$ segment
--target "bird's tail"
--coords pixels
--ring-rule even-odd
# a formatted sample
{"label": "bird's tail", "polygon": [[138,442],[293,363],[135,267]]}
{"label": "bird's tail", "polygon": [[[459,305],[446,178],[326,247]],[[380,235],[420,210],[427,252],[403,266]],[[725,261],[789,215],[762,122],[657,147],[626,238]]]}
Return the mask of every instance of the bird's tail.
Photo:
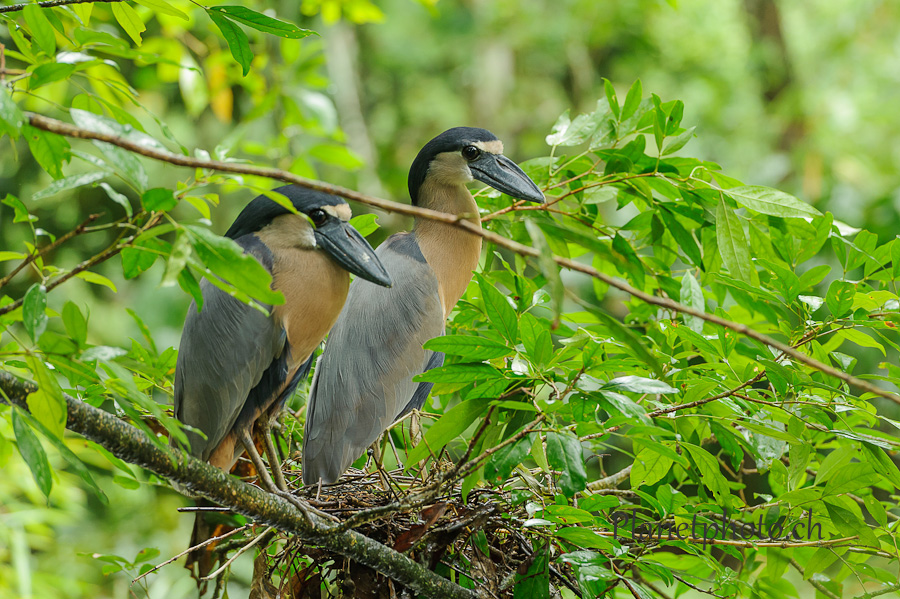
{"label": "bird's tail", "polygon": [[[192,576],[196,581],[201,593],[205,593],[207,582],[203,579],[211,573],[221,559],[221,555],[216,550],[218,541],[202,545],[214,537],[221,536],[234,528],[221,522],[216,522],[210,517],[216,513],[203,510],[196,513],[190,544],[191,549],[187,556],[185,567],[190,571]],[[197,508],[211,507],[216,505],[204,499],[197,499]]]}

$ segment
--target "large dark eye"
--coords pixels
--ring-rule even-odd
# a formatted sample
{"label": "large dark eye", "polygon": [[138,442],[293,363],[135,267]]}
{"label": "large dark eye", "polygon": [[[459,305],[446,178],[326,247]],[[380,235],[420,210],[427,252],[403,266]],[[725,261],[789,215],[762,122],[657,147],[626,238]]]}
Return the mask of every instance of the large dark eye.
{"label": "large dark eye", "polygon": [[308,215],[313,222],[317,227],[322,225],[326,222],[328,214],[324,210],[320,209],[315,209],[308,213]]}
{"label": "large dark eye", "polygon": [[481,152],[475,145],[470,145],[463,148],[461,152],[463,157],[470,162],[475,160],[480,156]]}

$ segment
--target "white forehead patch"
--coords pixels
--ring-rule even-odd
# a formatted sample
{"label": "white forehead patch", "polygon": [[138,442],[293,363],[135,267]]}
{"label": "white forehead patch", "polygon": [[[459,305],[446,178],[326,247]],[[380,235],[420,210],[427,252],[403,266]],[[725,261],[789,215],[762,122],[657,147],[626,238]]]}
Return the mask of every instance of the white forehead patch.
{"label": "white forehead patch", "polygon": [[502,154],[504,149],[503,144],[500,140],[494,140],[490,141],[479,141],[471,144],[483,151],[493,154],[497,155]]}
{"label": "white forehead patch", "polygon": [[298,248],[311,249],[317,246],[313,228],[306,218],[292,214],[285,214],[274,218],[271,223],[261,229],[256,235],[271,249],[280,248]]}
{"label": "white forehead patch", "polygon": [[350,220],[352,216],[352,210],[348,204],[341,204],[337,205],[328,205],[322,206],[322,209],[329,214],[345,222]]}

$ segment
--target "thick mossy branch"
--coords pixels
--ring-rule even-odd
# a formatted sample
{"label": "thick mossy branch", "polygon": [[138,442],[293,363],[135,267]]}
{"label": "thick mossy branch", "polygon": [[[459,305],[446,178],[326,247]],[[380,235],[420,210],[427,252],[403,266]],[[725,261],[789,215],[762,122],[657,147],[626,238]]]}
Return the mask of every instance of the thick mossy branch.
{"label": "thick mossy branch", "polygon": [[[204,462],[156,443],[143,432],[112,415],[69,396],[65,396],[67,407],[67,428],[99,444],[120,458],[179,484],[191,491],[260,523],[268,525],[361,563],[426,597],[470,599],[477,597],[475,593],[459,586],[423,567],[407,557],[355,531],[334,532],[331,524],[312,514],[309,522],[300,511],[285,500],[245,483]],[[7,399],[20,408],[27,409],[26,398],[36,387],[15,377],[8,372],[0,371],[0,401],[6,403]]]}

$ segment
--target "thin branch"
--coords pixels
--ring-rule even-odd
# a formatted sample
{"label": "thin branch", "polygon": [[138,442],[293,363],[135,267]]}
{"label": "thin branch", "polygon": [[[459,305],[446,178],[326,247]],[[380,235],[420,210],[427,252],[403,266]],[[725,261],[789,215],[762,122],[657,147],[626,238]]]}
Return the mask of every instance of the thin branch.
{"label": "thin branch", "polygon": [[[252,525],[247,524],[221,535],[212,537],[194,546],[188,548],[180,553],[157,565],[132,580],[130,586],[134,584],[150,574],[175,561],[181,557],[195,550],[205,546],[225,539],[245,530]],[[184,510],[178,509],[179,512]]]}
{"label": "thin branch", "polygon": [[587,490],[594,492],[604,490],[612,489],[629,477],[632,469],[631,464],[614,474],[592,482],[587,485]]}
{"label": "thin branch", "polygon": [[[115,3],[124,1],[126,0],[46,0],[36,3],[38,6],[48,8],[83,3]],[[0,13],[14,12],[23,10],[29,4],[18,4],[14,5],[4,6],[0,7]]]}
{"label": "thin branch", "polygon": [[[814,579],[811,576],[808,581],[815,589],[829,599],[842,599],[837,595],[836,595],[819,582]],[[795,568],[805,579],[806,577],[804,568],[792,557],[790,561],[791,566]]]}
{"label": "thin branch", "polygon": [[[294,535],[307,542],[321,546],[366,566],[426,597],[454,599],[476,599],[475,593],[449,581],[390,548],[354,531],[334,532],[333,526],[312,514],[310,524],[295,506],[280,497],[248,484],[203,461],[163,445],[115,416],[64,394],[67,411],[66,427],[101,445],[118,458],[139,466],[183,486],[188,492],[199,495],[263,524]],[[8,372],[0,371],[0,402],[10,403],[27,410],[26,397],[37,389],[34,385],[20,380]]]}
{"label": "thin branch", "polygon": [[271,531],[276,530],[272,527],[269,527],[251,541],[243,546],[219,568],[201,579],[205,581],[212,580],[218,577],[222,573],[239,557],[244,553],[256,545],[268,536]]}
{"label": "thin branch", "polygon": [[[497,245],[524,256],[539,257],[540,252],[536,249],[506,238],[465,219],[465,215],[453,215],[437,211],[381,199],[338,186],[299,176],[283,170],[236,163],[199,159],[150,148],[122,137],[82,129],[61,121],[26,111],[26,116],[31,126],[69,137],[102,141],[113,144],[143,156],[182,166],[261,176],[336,195],[388,211],[429,219],[454,225]],[[680,313],[689,315],[736,332],[782,352],[797,361],[872,394],[880,396],[900,405],[900,397],[869,382],[846,373],[806,355],[786,344],[739,323],[683,305],[668,298],[653,296],[592,267],[567,258],[552,256],[553,261],[564,268],[586,274],[649,304]]]}
{"label": "thin branch", "polygon": [[73,230],[58,238],[53,242],[31,253],[7,275],[0,280],[0,288],[7,284],[11,279],[23,269],[40,257],[45,255],[73,238],[86,232],[87,226],[102,215],[100,214],[92,214]]}

